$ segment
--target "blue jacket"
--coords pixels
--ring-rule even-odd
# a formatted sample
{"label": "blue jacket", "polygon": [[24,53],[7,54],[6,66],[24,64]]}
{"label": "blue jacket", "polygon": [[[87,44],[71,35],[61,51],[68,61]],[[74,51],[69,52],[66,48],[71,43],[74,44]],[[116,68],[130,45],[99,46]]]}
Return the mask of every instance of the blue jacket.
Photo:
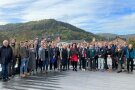
{"label": "blue jacket", "polygon": [[[131,51],[130,58],[133,58],[134,60],[135,56],[135,50],[134,49]],[[129,58],[129,50],[127,48],[126,53],[126,58]]]}

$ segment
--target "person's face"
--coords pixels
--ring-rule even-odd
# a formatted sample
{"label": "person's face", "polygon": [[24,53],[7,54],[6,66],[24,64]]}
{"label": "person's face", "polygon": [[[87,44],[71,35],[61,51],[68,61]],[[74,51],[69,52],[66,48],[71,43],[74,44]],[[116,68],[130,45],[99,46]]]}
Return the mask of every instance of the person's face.
{"label": "person's face", "polygon": [[25,45],[24,44],[22,41],[20,44],[21,47]]}
{"label": "person's face", "polygon": [[28,46],[28,42],[25,42],[24,45],[26,48]]}
{"label": "person's face", "polygon": [[129,49],[132,49],[132,44],[129,44]]}
{"label": "person's face", "polygon": [[112,49],[111,48],[108,44],[108,49]]}
{"label": "person's face", "polygon": [[45,44],[47,43],[44,43],[44,47],[45,49],[47,45]]}
{"label": "person's face", "polygon": [[89,48],[92,48],[92,45],[90,45]]}
{"label": "person's face", "polygon": [[51,44],[51,47],[54,48],[54,44]]}
{"label": "person's face", "polygon": [[44,42],[42,40],[41,42],[41,46],[43,47],[44,46]]}
{"label": "person's face", "polygon": [[9,41],[6,41],[2,44],[6,47],[7,47],[9,43],[7,42]]}
{"label": "person's face", "polygon": [[75,44],[73,44],[73,48],[75,48]]}
{"label": "person's face", "polygon": [[11,43],[15,43],[16,42],[14,38],[13,40],[12,38]]}

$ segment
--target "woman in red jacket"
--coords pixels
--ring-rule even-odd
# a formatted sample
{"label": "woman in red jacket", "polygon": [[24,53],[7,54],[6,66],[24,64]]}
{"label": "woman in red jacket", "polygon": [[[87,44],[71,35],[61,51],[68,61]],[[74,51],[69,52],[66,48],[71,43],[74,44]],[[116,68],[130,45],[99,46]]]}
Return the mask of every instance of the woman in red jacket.
{"label": "woman in red jacket", "polygon": [[73,71],[77,71],[77,67],[78,57],[78,50],[76,44],[74,44],[76,43],[72,44],[72,47],[70,51],[70,54],[71,58],[70,56],[72,64],[73,68]]}

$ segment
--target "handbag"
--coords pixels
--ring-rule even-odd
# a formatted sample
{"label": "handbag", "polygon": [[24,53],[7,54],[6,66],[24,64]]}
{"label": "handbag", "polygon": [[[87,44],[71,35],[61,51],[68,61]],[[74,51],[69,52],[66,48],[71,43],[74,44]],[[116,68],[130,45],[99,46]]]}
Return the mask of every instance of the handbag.
{"label": "handbag", "polygon": [[52,58],[51,60],[51,64],[52,62],[53,64],[56,62],[56,58]]}

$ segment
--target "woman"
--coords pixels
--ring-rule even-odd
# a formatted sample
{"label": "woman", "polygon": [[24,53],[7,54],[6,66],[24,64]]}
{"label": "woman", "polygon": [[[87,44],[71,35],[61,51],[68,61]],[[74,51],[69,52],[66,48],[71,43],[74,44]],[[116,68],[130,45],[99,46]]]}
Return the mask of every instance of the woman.
{"label": "woman", "polygon": [[29,74],[27,72],[29,59],[29,53],[27,40],[24,44],[23,42],[21,43],[20,52],[21,62],[20,71],[20,75],[21,77],[25,77]]}
{"label": "woman", "polygon": [[70,63],[70,44],[67,46],[68,58],[66,69],[70,70],[69,69]]}
{"label": "woman", "polygon": [[122,68],[123,58],[123,52],[120,46],[119,45],[116,49],[115,56],[117,59],[118,65],[118,69],[117,73],[118,73],[122,72]]}
{"label": "woman", "polygon": [[34,47],[34,44],[32,42],[29,46],[29,59],[28,68],[30,73],[34,73],[32,74],[35,75],[36,65],[36,51]]}
{"label": "woman", "polygon": [[50,55],[49,53],[50,57],[50,69],[51,71],[54,67],[54,70],[56,70],[57,66],[56,53],[56,48],[54,44],[52,42],[50,50]]}
{"label": "woman", "polygon": [[43,60],[43,71],[46,73],[48,73],[48,69],[49,59],[49,51],[47,47],[47,46],[46,42],[44,45],[45,55],[45,60]]}
{"label": "woman", "polygon": [[76,44],[73,44],[70,52],[71,60],[73,68],[73,71],[77,71],[77,67],[78,57],[78,52]]}
{"label": "woman", "polygon": [[46,42],[42,41],[41,42],[41,47],[39,49],[38,54],[40,62],[40,66],[41,72],[42,74],[43,68],[43,63],[45,59],[45,49],[44,45],[45,47],[44,43]]}
{"label": "woman", "polygon": [[131,74],[133,71],[133,65],[134,67],[133,63],[134,64],[133,60],[135,57],[135,50],[133,48],[132,44],[129,44],[128,48],[126,52],[127,64],[127,70],[129,74],[129,67],[131,62]]}
{"label": "woman", "polygon": [[61,71],[65,71],[66,69],[68,57],[68,53],[67,49],[65,45],[64,44],[61,52],[61,64],[60,69]]}

